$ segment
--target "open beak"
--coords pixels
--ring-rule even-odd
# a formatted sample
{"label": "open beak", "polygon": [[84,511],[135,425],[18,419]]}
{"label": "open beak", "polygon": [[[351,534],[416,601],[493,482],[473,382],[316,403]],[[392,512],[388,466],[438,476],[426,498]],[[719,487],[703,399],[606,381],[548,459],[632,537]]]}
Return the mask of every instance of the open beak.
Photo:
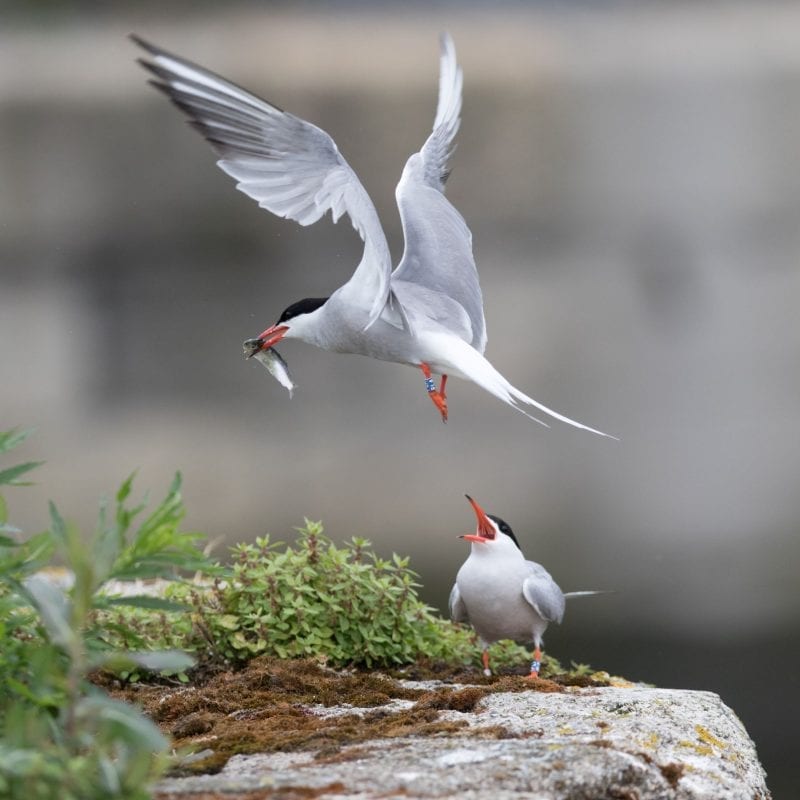
{"label": "open beak", "polygon": [[250,339],[245,342],[248,351],[247,358],[253,357],[256,353],[274,346],[283,338],[289,327],[284,325],[274,325],[264,331],[256,339]]}
{"label": "open beak", "polygon": [[469,495],[465,495],[472,507],[476,515],[478,529],[477,534],[468,534],[461,537],[465,540],[472,542],[484,543],[495,539],[495,528],[485,512],[476,501],[472,499]]}

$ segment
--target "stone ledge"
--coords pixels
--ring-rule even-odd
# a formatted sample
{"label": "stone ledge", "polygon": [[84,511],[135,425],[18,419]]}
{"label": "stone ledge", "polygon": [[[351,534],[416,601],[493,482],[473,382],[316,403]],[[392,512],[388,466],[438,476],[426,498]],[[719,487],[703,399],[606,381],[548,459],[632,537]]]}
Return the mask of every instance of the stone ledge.
{"label": "stone ledge", "polygon": [[[767,800],[770,796],[753,743],[736,715],[714,693],[640,687],[575,689],[560,693],[497,693],[481,699],[474,712],[441,711],[441,718],[468,721],[471,736],[383,739],[346,746],[333,756],[321,757],[309,752],[235,756],[218,775],[162,780],[157,795],[166,799],[197,794],[232,796],[259,791],[258,797],[301,791],[304,797],[403,798],[535,798],[539,800],[583,799],[664,800],[720,800],[746,798]],[[359,709],[347,708],[347,713],[359,713]],[[482,727],[491,734],[480,737]]]}

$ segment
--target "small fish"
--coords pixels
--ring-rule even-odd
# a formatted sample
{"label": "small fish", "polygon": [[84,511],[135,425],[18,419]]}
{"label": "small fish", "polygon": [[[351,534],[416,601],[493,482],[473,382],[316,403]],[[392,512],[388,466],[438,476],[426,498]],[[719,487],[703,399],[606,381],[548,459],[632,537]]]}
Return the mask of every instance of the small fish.
{"label": "small fish", "polygon": [[287,363],[275,348],[262,349],[260,339],[248,339],[242,344],[245,358],[255,357],[283,387],[287,389],[291,398],[297,385],[293,380],[289,372]]}

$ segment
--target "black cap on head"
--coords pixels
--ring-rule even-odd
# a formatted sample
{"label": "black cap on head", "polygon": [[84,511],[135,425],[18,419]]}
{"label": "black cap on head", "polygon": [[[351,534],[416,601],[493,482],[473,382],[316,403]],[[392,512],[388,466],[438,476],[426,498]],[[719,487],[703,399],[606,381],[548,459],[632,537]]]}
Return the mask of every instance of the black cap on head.
{"label": "black cap on head", "polygon": [[493,514],[486,514],[498,526],[499,532],[509,536],[520,551],[521,548],[512,529],[505,521]]}
{"label": "black cap on head", "polygon": [[323,298],[305,298],[294,303],[287,307],[281,314],[276,325],[282,324],[293,318],[303,314],[311,313],[321,307],[330,298],[327,297]]}

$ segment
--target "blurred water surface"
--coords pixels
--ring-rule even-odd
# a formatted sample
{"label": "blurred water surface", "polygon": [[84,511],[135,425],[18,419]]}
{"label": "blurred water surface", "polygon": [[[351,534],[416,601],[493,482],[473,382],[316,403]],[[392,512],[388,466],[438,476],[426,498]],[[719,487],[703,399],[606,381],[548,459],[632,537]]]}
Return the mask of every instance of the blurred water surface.
{"label": "blurred water surface", "polygon": [[[764,757],[775,798],[794,796],[786,728],[797,709],[798,624],[800,357],[800,158],[800,8],[793,4],[698,4],[603,7],[400,12],[362,8],[255,11],[247,7],[165,19],[149,11],[45,25],[22,18],[0,30],[0,366],[3,378],[2,424],[39,428],[25,455],[47,459],[37,486],[10,497],[14,519],[29,531],[42,528],[49,496],[80,525],[91,526],[98,498],[138,466],[140,487],[160,491],[176,468],[184,472],[190,525],[227,544],[265,533],[285,539],[304,516],[323,520],[334,539],[368,535],[380,550],[411,554],[430,602],[442,609],[466,546],[455,538],[474,526],[465,491],[514,526],[529,557],[544,562],[565,589],[614,588],[615,595],[572,603],[564,627],[547,632],[553,653],[663,684],[715,689],[741,714]],[[435,114],[439,30],[451,30],[465,74],[464,118],[447,193],[472,227],[489,328],[488,358],[517,386],[553,408],[622,438],[619,444],[555,423],[550,431],[535,425],[470,384],[449,384],[451,422],[442,426],[416,371],[287,343],[282,350],[300,387],[292,400],[262,369],[241,359],[241,341],[265,329],[292,300],[329,293],[349,277],[361,246],[348,224],[301,227],[258,210],[214,165],[211,150],[146,82],[126,33],[132,30],[221,73],[330,131],[375,201],[396,258],[403,250],[393,191],[406,158],[423,143]]]}

